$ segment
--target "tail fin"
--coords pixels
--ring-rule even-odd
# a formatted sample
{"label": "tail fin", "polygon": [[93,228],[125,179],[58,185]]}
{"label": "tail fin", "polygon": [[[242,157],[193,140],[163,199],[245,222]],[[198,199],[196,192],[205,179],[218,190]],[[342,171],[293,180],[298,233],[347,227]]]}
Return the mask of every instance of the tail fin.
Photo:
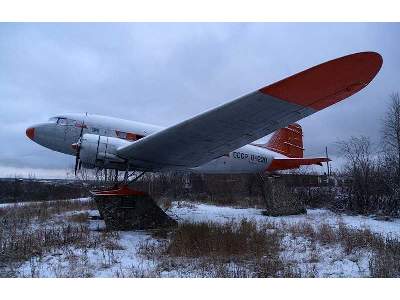
{"label": "tail fin", "polygon": [[303,154],[304,150],[303,148],[302,129],[300,125],[296,123],[287,126],[276,131],[268,142],[263,146],[268,149],[279,153],[291,158],[303,158]]}

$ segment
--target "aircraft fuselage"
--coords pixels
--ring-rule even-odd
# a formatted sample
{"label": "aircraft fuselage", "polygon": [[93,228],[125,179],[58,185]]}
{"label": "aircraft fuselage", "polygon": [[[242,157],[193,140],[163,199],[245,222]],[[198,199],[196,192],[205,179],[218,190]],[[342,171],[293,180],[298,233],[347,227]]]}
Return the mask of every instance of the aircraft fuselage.
{"label": "aircraft fuselage", "polygon": [[[133,121],[97,115],[87,114],[64,114],[52,118],[47,122],[35,125],[27,129],[27,136],[40,145],[52,150],[66,154],[76,156],[76,150],[73,146],[79,139],[81,135],[89,134],[116,139],[122,143],[132,143],[139,139],[163,129],[163,127]],[[284,157],[286,156],[255,145],[249,144],[242,147],[213,160],[207,163],[190,169],[192,171],[202,173],[252,173],[265,171],[271,163],[274,157]],[[124,170],[124,166],[110,164],[109,167]],[[104,163],[99,165],[94,164],[90,167],[104,167]],[[168,168],[172,169],[181,169],[177,166]],[[135,169],[135,165],[131,165],[129,169]]]}

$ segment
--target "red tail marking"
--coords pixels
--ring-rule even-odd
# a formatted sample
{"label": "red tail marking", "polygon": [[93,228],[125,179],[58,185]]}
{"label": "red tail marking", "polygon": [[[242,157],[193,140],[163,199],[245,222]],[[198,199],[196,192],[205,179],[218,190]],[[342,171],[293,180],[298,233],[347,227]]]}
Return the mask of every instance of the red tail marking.
{"label": "red tail marking", "polygon": [[291,124],[287,127],[280,129],[274,133],[270,140],[265,144],[266,148],[272,151],[274,151],[284,155],[290,157],[302,158],[304,150],[303,148],[302,133],[302,129],[299,124],[295,123],[296,124]]}

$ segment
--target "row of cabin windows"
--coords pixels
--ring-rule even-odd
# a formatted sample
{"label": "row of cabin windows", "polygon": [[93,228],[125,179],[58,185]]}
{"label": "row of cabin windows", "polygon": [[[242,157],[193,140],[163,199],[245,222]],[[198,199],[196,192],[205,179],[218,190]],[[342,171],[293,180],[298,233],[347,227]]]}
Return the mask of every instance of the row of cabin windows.
{"label": "row of cabin windows", "polygon": [[[71,125],[82,128],[80,127],[88,128],[82,122],[74,120],[61,117],[54,117],[49,119],[49,121],[57,124],[66,126],[67,125]],[[116,130],[115,133],[118,138],[135,141],[136,140],[143,138],[144,136],[132,133],[126,132],[124,132]],[[100,134],[100,130],[99,129],[94,127],[90,127],[90,131],[95,134]]]}

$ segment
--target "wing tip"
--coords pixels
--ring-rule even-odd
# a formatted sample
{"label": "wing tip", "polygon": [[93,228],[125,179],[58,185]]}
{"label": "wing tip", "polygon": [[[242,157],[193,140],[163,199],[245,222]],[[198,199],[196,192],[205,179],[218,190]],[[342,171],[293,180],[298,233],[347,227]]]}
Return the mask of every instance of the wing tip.
{"label": "wing tip", "polygon": [[368,85],[375,77],[383,65],[383,58],[378,52],[370,51],[364,51],[351,54],[334,59],[315,66],[293,75],[259,90],[259,92],[269,95],[284,101],[318,110],[323,109],[340,101],[356,93]]}

